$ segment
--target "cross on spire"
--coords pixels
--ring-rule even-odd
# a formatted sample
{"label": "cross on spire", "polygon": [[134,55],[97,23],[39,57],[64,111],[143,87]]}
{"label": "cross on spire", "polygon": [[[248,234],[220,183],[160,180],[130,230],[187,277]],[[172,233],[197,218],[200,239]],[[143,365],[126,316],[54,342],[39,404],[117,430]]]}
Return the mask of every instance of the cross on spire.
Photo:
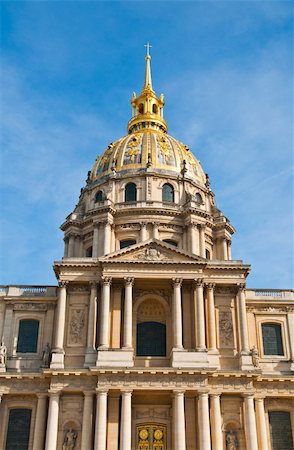
{"label": "cross on spire", "polygon": [[146,47],[146,56],[150,56],[150,48],[152,48],[152,46],[148,41],[146,45],[143,46]]}

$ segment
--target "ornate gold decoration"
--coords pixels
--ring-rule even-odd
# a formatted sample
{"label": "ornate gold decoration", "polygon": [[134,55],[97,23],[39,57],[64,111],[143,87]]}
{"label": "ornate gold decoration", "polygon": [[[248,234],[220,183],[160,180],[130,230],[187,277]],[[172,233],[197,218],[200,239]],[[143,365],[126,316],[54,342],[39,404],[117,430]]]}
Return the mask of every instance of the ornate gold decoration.
{"label": "ornate gold decoration", "polygon": [[137,450],[166,450],[166,426],[154,423],[146,423],[137,426]]}

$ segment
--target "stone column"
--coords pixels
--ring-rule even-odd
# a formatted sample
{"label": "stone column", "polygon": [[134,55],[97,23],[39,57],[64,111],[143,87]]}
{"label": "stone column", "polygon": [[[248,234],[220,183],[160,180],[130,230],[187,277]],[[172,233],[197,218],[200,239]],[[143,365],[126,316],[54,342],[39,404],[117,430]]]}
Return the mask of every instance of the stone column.
{"label": "stone column", "polygon": [[107,424],[107,398],[108,390],[97,390],[96,399],[96,414],[95,435],[94,450],[106,450],[106,446]]}
{"label": "stone column", "polygon": [[37,406],[35,424],[34,430],[33,445],[33,450],[39,450],[44,448],[45,433],[46,427],[47,405],[47,401],[48,395],[46,394],[37,394],[38,399]]}
{"label": "stone column", "polygon": [[207,304],[208,322],[207,320],[208,328],[208,332],[209,350],[216,351],[217,347],[216,338],[216,328],[215,309],[214,292],[215,284],[210,283],[208,284],[207,285]]}
{"label": "stone column", "polygon": [[132,423],[132,419],[131,398],[133,392],[129,391],[122,392],[121,414],[120,437],[120,450],[131,450],[131,438]]}
{"label": "stone column", "polygon": [[186,450],[186,440],[185,421],[184,398],[184,391],[173,391],[173,430],[174,446],[174,450]]}
{"label": "stone column", "polygon": [[173,330],[173,347],[176,349],[183,349],[182,338],[182,312],[181,291],[182,279],[173,279],[173,299],[172,308]]}
{"label": "stone column", "polygon": [[264,398],[256,398],[255,400],[256,416],[257,432],[258,438],[258,448],[262,449],[263,450],[269,450],[266,421],[265,415],[264,404]]}
{"label": "stone column", "polygon": [[94,224],[93,232],[93,236],[92,253],[92,257],[96,257],[95,258],[99,256],[99,224]]}
{"label": "stone column", "polygon": [[74,257],[75,255],[75,236],[72,232],[69,236],[68,253],[68,257]]}
{"label": "stone column", "polygon": [[52,352],[52,357],[50,367],[53,368],[64,368],[64,333],[65,327],[66,305],[66,289],[68,282],[63,281],[59,283],[59,287],[56,314],[55,329],[54,344]]}
{"label": "stone column", "polygon": [[246,446],[246,450],[258,450],[257,437],[256,425],[254,405],[254,399],[253,395],[248,394],[244,396],[244,404],[245,426],[245,432]]}
{"label": "stone column", "polygon": [[69,239],[70,238],[66,237],[64,239],[64,256],[65,258],[68,257],[68,253]]}
{"label": "stone column", "polygon": [[200,224],[198,225],[199,233],[199,250],[200,256],[204,258],[206,257],[205,244],[205,233],[206,225],[204,224]]}
{"label": "stone column", "polygon": [[228,251],[228,260],[232,260],[231,247],[231,241],[227,241]]}
{"label": "stone column", "polygon": [[124,313],[124,325],[123,344],[123,348],[128,349],[132,349],[132,289],[134,282],[134,278],[125,278],[125,290]]}
{"label": "stone column", "polygon": [[84,392],[83,418],[82,425],[81,448],[82,449],[88,449],[90,450],[92,447],[92,435],[93,413],[93,401],[94,397],[92,392]]}
{"label": "stone column", "polygon": [[203,279],[195,279],[194,282],[194,300],[195,314],[196,334],[195,332],[196,338],[196,347],[197,351],[206,351],[205,336],[205,322],[204,309],[203,286]]}
{"label": "stone column", "polygon": [[199,393],[198,398],[198,422],[199,444],[199,448],[202,450],[211,450],[210,428],[209,411],[208,397],[208,393]]}
{"label": "stone column", "polygon": [[111,225],[109,221],[106,221],[104,224],[104,242],[103,251],[103,255],[106,255],[110,253],[111,241]]}
{"label": "stone column", "polygon": [[212,450],[223,450],[223,441],[222,424],[222,420],[220,402],[220,394],[210,394],[210,412],[211,428],[211,432]]}
{"label": "stone column", "polygon": [[288,327],[289,331],[289,335],[290,339],[289,338],[290,348],[291,363],[290,368],[293,372],[294,370],[294,311],[292,310],[293,311],[290,310],[287,315]]}
{"label": "stone column", "polygon": [[110,288],[112,279],[105,277],[102,281],[102,290],[101,307],[100,330],[99,349],[105,349],[109,348],[109,327],[110,305]]}
{"label": "stone column", "polygon": [[96,351],[95,347],[96,339],[96,331],[97,309],[97,283],[93,282],[89,284],[91,286],[89,306],[88,317],[87,341],[87,352],[92,352],[92,353]]}
{"label": "stone column", "polygon": [[56,391],[50,392],[49,390],[49,403],[47,423],[46,439],[45,446],[45,450],[55,450],[57,447],[58,423],[59,413],[59,402],[60,392],[54,392]]}
{"label": "stone column", "polygon": [[145,223],[141,223],[140,234],[140,241],[143,242],[147,240],[147,224]]}
{"label": "stone column", "polygon": [[197,254],[197,250],[198,250],[197,246],[196,237],[196,225],[192,223],[190,223],[189,228],[190,239],[190,243],[191,247],[187,250],[194,254]]}
{"label": "stone column", "polygon": [[239,322],[241,346],[241,355],[248,355],[250,350],[249,347],[248,329],[247,320],[246,306],[245,289],[245,285],[240,285],[238,295],[239,309],[238,307],[239,315]]}
{"label": "stone column", "polygon": [[228,258],[227,246],[227,242],[226,238],[223,238],[221,242],[222,248],[222,256],[224,260],[227,260]]}
{"label": "stone column", "polygon": [[159,239],[158,224],[154,222],[153,225],[153,238],[155,239]]}

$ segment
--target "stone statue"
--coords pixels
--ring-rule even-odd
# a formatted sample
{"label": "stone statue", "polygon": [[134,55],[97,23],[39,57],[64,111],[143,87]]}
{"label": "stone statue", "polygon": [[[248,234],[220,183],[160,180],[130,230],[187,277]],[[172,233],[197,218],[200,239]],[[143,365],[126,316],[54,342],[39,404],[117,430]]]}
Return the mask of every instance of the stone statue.
{"label": "stone statue", "polygon": [[254,367],[258,368],[260,367],[259,364],[259,359],[260,359],[259,357],[257,348],[254,345],[251,350],[252,359],[252,363]]}
{"label": "stone statue", "polygon": [[71,428],[67,430],[66,430],[64,438],[62,450],[74,450],[76,442],[77,436],[77,435],[76,431]]}
{"label": "stone statue", "polygon": [[226,450],[237,450],[238,446],[238,442],[236,434],[236,432],[229,430],[230,431],[226,432]]}
{"label": "stone statue", "polygon": [[44,349],[42,358],[43,360],[43,367],[48,367],[50,366],[51,358],[51,348],[49,343],[47,342]]}
{"label": "stone statue", "polygon": [[0,367],[5,367],[6,365],[7,351],[7,347],[5,346],[3,338],[2,339],[0,347]]}

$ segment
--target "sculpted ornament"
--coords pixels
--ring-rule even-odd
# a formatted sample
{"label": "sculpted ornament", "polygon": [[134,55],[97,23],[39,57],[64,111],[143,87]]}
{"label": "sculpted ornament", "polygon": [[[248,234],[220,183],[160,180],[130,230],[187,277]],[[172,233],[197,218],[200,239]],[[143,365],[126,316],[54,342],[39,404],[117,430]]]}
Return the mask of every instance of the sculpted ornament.
{"label": "sculpted ornament", "polygon": [[258,368],[260,367],[259,362],[260,358],[259,357],[257,348],[254,345],[251,349],[252,363],[254,367]]}
{"label": "sculpted ornament", "polygon": [[7,348],[4,342],[3,337],[1,342],[0,349],[0,368],[5,368],[6,364],[7,354]]}
{"label": "sculpted ornament", "polygon": [[230,311],[220,311],[219,316],[219,324],[221,341],[224,346],[233,345],[233,332],[232,315]]}
{"label": "sculpted ornament", "polygon": [[169,258],[161,252],[157,247],[150,247],[152,248],[147,248],[143,251],[145,252],[140,252],[138,255],[138,259],[142,259],[146,260],[155,261],[167,260]]}
{"label": "sculpted ornament", "polygon": [[76,343],[80,343],[82,338],[81,334],[85,324],[85,311],[80,309],[76,309],[72,311],[72,315],[70,323],[70,335],[72,342]]}
{"label": "sculpted ornament", "polygon": [[236,432],[232,430],[230,430],[226,432],[226,450],[237,450],[238,448],[238,442]]}
{"label": "sculpted ornament", "polygon": [[77,436],[77,432],[74,430],[70,428],[71,429],[66,430],[63,443],[62,450],[74,450],[76,442]]}

